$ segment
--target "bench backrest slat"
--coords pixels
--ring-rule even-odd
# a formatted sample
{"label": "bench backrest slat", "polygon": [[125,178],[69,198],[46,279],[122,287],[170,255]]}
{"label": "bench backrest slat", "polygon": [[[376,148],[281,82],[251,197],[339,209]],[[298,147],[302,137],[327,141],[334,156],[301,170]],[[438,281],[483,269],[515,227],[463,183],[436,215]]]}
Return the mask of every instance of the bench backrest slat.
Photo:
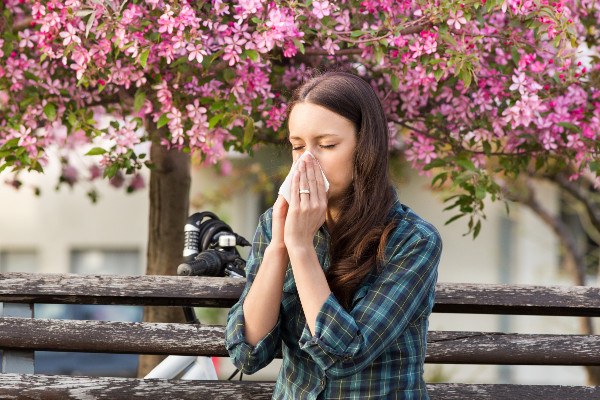
{"label": "bench backrest slat", "polygon": [[[271,398],[274,387],[274,382],[248,381],[196,381],[174,380],[142,380],[122,378],[96,377],[78,377],[31,375],[0,374],[0,386],[2,390],[3,399],[37,398],[71,400],[86,398],[120,400],[144,400],[155,397],[158,392],[161,398],[184,400],[208,399],[215,400],[266,400]],[[547,385],[469,384],[447,383],[426,384],[430,400],[463,400],[467,399],[488,400],[540,399],[547,400],[570,400],[597,399],[600,395],[600,387],[579,387]]]}
{"label": "bench backrest slat", "polygon": [[[86,304],[142,305],[228,307],[235,303],[241,293],[245,283],[245,279],[201,277],[151,276],[86,276],[70,274],[43,274],[8,273],[0,275],[0,302]],[[437,283],[434,312],[459,313],[549,315],[576,316],[600,316],[600,287],[512,285],[449,283]]]}
{"label": "bench backrest slat", "polygon": [[[0,318],[0,343],[2,347],[15,349],[150,354],[228,356],[224,343],[224,327],[215,325],[192,326],[184,324],[119,322]],[[545,365],[600,365],[600,335],[535,335],[480,332],[429,331],[426,363],[486,364]]]}

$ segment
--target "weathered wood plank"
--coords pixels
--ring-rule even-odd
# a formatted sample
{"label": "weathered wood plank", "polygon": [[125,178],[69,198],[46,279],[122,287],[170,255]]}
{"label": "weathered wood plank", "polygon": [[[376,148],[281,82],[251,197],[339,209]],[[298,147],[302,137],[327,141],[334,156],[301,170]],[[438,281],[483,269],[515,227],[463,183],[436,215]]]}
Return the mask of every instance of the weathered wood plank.
{"label": "weathered wood plank", "polygon": [[543,334],[514,334],[491,332],[432,331],[428,333],[428,342],[426,363],[478,364],[540,365],[600,365],[600,335],[565,335]]}
{"label": "weathered wood plank", "polygon": [[428,384],[427,387],[431,400],[524,400],[600,400],[600,387],[559,386],[557,385],[520,385],[498,384],[457,384],[442,383],[438,384]]}
{"label": "weathered wood plank", "polygon": [[[143,305],[229,307],[237,301],[245,283],[245,279],[205,277],[151,276],[115,276],[105,275],[95,276],[67,274],[7,273],[0,275],[0,301],[26,303],[104,304]],[[452,283],[438,283],[436,287],[436,303],[433,312],[456,313],[473,313],[584,316],[600,316],[600,287],[515,285]]]}
{"label": "weathered wood plank", "polygon": [[[0,318],[0,348],[25,350],[75,351],[120,353],[228,356],[224,343],[224,327],[212,325],[195,326],[182,324],[55,320],[34,319]],[[473,332],[433,331],[428,333],[427,363],[489,364],[540,365],[600,365],[600,335],[538,335]]]}
{"label": "weathered wood plank", "polygon": [[453,313],[511,314],[520,315],[551,315],[574,316],[600,316],[600,287],[596,287],[557,285],[550,286],[530,285],[511,285],[460,283],[441,283],[436,286],[436,294],[434,312]]}
{"label": "weathered wood plank", "polygon": [[[30,374],[34,373],[34,352],[29,350],[24,351],[16,350],[12,351],[8,350],[2,352],[2,360],[1,373],[13,373]],[[25,304],[7,303],[8,304],[3,304],[1,316],[6,317],[33,318],[33,305],[29,304]]]}
{"label": "weathered wood plank", "polygon": [[[34,375],[2,374],[0,378],[0,398],[8,400],[85,400],[89,399],[144,400],[157,398],[158,392],[161,399],[180,400],[196,400],[200,399],[223,400],[253,400],[270,399],[274,386],[274,382],[241,381],[189,381],[156,379],[148,380],[125,378],[100,378]],[[600,387],[587,387],[532,385],[488,385],[439,383],[427,385],[431,400],[593,400],[600,399]]]}
{"label": "weathered wood plank", "polygon": [[245,279],[201,277],[157,276],[152,275],[136,276],[53,274],[23,273],[0,273],[0,302],[79,304],[149,305],[178,306],[230,307],[236,302],[241,293]]}

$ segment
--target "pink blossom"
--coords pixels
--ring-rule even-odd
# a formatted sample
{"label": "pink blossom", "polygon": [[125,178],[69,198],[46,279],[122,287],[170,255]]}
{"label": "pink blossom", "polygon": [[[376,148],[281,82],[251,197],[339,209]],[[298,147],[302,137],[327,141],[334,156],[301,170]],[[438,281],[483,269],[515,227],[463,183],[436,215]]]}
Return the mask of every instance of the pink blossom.
{"label": "pink blossom", "polygon": [[103,171],[98,165],[94,164],[89,167],[89,180],[92,181],[102,176]]}
{"label": "pink blossom", "polygon": [[83,76],[83,75],[87,68],[87,64],[84,65],[76,63],[74,63],[70,65],[70,68],[76,71],[76,76],[77,80],[80,80]]}
{"label": "pink blossom", "polygon": [[135,174],[131,180],[128,187],[128,191],[131,192],[137,191],[142,189],[145,188],[145,181],[142,175],[140,174]]}
{"label": "pink blossom", "polygon": [[411,138],[410,144],[406,150],[407,159],[413,162],[413,165],[421,164],[426,165],[430,163],[433,159],[437,158],[437,154],[435,152],[435,147],[432,140],[420,134],[414,134]]}
{"label": "pink blossom", "polygon": [[206,116],[207,110],[205,107],[201,106],[198,99],[195,99],[193,104],[186,104],[187,116],[195,123],[202,123],[206,121]]}
{"label": "pink blossom", "polygon": [[122,125],[120,128],[116,129],[111,125],[108,129],[108,138],[115,143],[115,154],[125,154],[136,144],[140,143],[140,136],[136,133],[137,127],[136,122],[130,121]]}
{"label": "pink blossom", "polygon": [[545,131],[541,136],[542,144],[544,148],[545,149],[550,151],[555,150],[559,147],[557,145],[555,136],[549,131]]}
{"label": "pink blossom", "polygon": [[73,166],[69,164],[64,166],[61,172],[61,176],[60,179],[61,181],[66,183],[70,186],[72,187],[78,180],[79,175],[77,169]]}
{"label": "pink blossom", "polygon": [[461,25],[466,25],[467,21],[462,10],[457,10],[459,11],[450,11],[449,19],[447,20],[447,24],[457,30],[461,28]]}
{"label": "pink blossom", "polygon": [[187,50],[189,51],[188,60],[191,61],[195,59],[198,63],[202,63],[203,59],[203,55],[204,56],[208,55],[201,44],[197,44],[195,45],[191,44],[187,46]]}
{"label": "pink blossom", "polygon": [[409,49],[413,52],[412,57],[414,59],[419,58],[423,53],[424,48],[423,48],[422,44],[418,41],[416,41],[412,43],[414,44],[409,45]]}
{"label": "pink blossom", "polygon": [[171,132],[171,143],[178,146],[183,146],[185,139],[183,135],[183,130],[182,115],[180,111],[176,107],[172,107],[170,111],[167,115],[169,119],[168,125],[170,134]]}
{"label": "pink blossom", "polygon": [[168,3],[165,7],[165,10],[157,22],[159,26],[158,32],[163,33],[167,33],[172,34],[175,26],[175,20],[173,17],[174,12],[171,9],[171,7]]}
{"label": "pink blossom", "polygon": [[509,90],[514,91],[514,90],[518,90],[522,95],[525,93],[526,87],[526,79],[525,74],[521,72],[517,75],[513,75],[512,80],[514,83],[510,86]]}
{"label": "pink blossom", "polygon": [[266,126],[276,131],[281,127],[284,121],[286,115],[286,111],[287,105],[283,104],[277,107],[272,107],[267,113],[263,112],[263,116],[267,116],[266,122]]}
{"label": "pink blossom", "polygon": [[67,46],[71,43],[81,44],[81,39],[77,36],[77,32],[74,27],[70,24],[66,24],[66,31],[60,32],[60,37],[64,38],[63,42],[63,46]]}
{"label": "pink blossom", "polygon": [[313,9],[313,13],[317,18],[321,19],[325,17],[326,16],[330,15],[330,4],[328,0],[320,1],[316,0],[312,2]]}
{"label": "pink blossom", "polygon": [[327,51],[330,55],[334,55],[337,50],[340,50],[340,48],[338,44],[334,42],[333,41],[331,38],[327,38],[324,43],[323,45],[323,49]]}
{"label": "pink blossom", "polygon": [[226,44],[224,51],[223,60],[228,61],[230,66],[233,66],[235,63],[240,61],[240,55],[242,52],[242,45],[246,44],[246,39],[242,38],[237,34],[232,37],[225,37],[224,41]]}
{"label": "pink blossom", "polygon": [[233,170],[233,165],[230,160],[227,159],[223,159],[220,163],[220,172],[221,176],[230,176]]}
{"label": "pink blossom", "polygon": [[[30,29],[26,29],[23,31],[18,33],[18,34],[20,38],[19,47],[24,48],[22,47],[33,48],[34,46],[34,42],[37,41],[37,35],[31,33]],[[0,42],[0,46],[1,48],[1,44]]]}

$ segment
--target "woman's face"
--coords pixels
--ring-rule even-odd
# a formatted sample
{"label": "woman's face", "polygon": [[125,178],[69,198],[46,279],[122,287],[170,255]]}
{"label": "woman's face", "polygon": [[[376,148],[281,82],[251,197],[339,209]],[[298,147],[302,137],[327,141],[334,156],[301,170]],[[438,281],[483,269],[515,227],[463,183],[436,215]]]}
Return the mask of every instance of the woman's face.
{"label": "woman's face", "polygon": [[305,102],[296,104],[292,109],[289,117],[288,124],[290,134],[289,139],[293,148],[292,152],[294,163],[307,149],[317,159],[330,185],[327,195],[328,201],[336,200],[351,183],[353,167],[353,156],[356,145],[356,130],[353,123],[347,119],[321,106]]}

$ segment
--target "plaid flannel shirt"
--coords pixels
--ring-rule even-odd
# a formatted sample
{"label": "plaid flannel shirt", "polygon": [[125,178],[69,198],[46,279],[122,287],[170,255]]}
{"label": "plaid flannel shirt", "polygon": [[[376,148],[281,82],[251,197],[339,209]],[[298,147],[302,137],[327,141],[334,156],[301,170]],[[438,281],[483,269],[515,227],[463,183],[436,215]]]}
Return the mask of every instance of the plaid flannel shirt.
{"label": "plaid flannel shirt", "polygon": [[[254,346],[247,343],[244,336],[244,318],[242,305],[262,261],[265,249],[271,239],[272,207],[261,215],[246,266],[247,282],[241,297],[228,313],[225,343],[233,363],[246,374],[251,374],[269,364],[281,347],[283,360],[273,394],[273,399],[382,399],[429,400],[423,377],[423,365],[427,344],[428,318],[433,307],[437,272],[442,246],[438,231],[397,199],[388,216],[398,220],[399,224],[390,236],[386,250],[386,263],[379,274],[372,273],[365,278],[354,294],[352,304],[349,310],[343,308],[332,293],[327,299],[317,316],[314,336],[309,330],[300,302],[290,263],[287,267],[278,321],[271,331]],[[329,266],[329,234],[324,224],[315,235],[314,245],[321,265],[325,272]]]}

